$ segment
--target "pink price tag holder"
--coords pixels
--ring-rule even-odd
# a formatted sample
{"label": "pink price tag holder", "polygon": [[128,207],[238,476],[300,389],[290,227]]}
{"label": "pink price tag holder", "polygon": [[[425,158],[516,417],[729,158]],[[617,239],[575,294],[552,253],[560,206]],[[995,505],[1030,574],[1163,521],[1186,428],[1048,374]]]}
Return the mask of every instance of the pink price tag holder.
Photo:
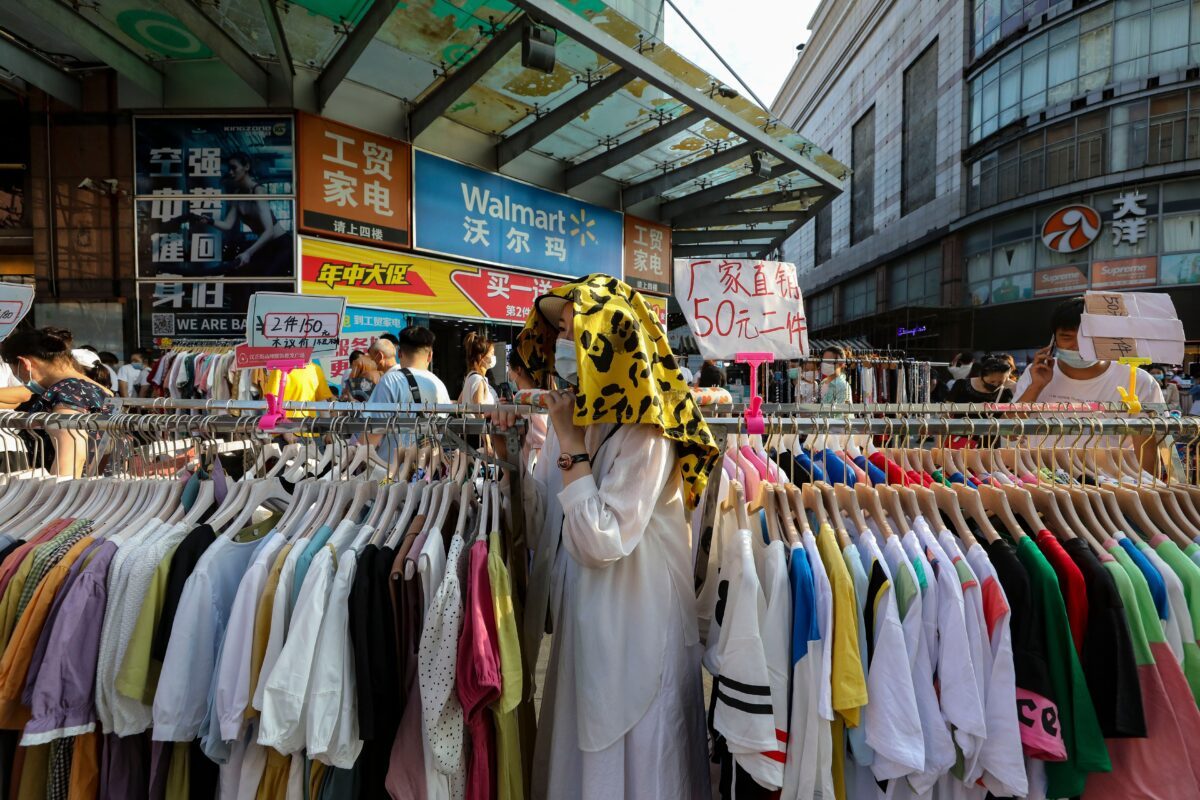
{"label": "pink price tag holder", "polygon": [[266,393],[265,398],[267,406],[266,412],[258,424],[259,429],[265,431],[272,430],[285,416],[283,405],[289,371],[306,366],[311,360],[313,348],[291,348],[285,349],[253,347],[244,344],[235,347],[236,368],[241,369],[261,368],[281,371],[278,395]]}
{"label": "pink price tag holder", "polygon": [[736,362],[750,364],[750,389],[751,397],[744,415],[747,434],[763,434],[765,430],[765,424],[761,409],[763,400],[758,391],[758,368],[764,363],[770,363],[774,361],[774,354],[769,352],[738,352],[735,357]]}

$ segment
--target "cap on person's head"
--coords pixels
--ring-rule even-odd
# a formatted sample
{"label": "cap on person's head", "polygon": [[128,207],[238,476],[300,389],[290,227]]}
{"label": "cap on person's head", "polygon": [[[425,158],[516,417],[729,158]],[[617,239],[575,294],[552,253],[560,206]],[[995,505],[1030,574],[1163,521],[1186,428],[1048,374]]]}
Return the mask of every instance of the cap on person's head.
{"label": "cap on person's head", "polygon": [[570,299],[550,294],[539,297],[535,302],[538,311],[552,326],[557,327],[562,314],[563,310],[570,301]]}
{"label": "cap on person's head", "polygon": [[1082,296],[1077,296],[1064,301],[1057,306],[1052,313],[1050,324],[1050,331],[1052,335],[1061,330],[1070,331],[1078,330],[1081,325],[1081,318],[1085,308],[1085,303]]}
{"label": "cap on person's head", "polygon": [[92,367],[100,363],[100,359],[99,355],[91,350],[84,348],[77,348],[72,350],[72,354],[76,360],[85,367]]}

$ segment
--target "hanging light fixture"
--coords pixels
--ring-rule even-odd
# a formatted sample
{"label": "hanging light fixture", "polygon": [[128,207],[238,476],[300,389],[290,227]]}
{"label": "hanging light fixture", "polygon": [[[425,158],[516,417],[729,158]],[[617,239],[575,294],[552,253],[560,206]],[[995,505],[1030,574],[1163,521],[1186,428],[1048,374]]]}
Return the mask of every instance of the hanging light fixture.
{"label": "hanging light fixture", "polygon": [[523,67],[549,73],[554,70],[556,59],[555,47],[556,37],[556,30],[530,23],[525,27],[522,37],[521,62]]}

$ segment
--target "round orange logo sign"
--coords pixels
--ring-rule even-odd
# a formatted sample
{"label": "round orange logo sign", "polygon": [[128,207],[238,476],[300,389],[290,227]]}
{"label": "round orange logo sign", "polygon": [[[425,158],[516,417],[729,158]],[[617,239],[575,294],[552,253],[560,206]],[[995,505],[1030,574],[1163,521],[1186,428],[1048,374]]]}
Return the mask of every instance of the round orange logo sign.
{"label": "round orange logo sign", "polygon": [[1101,219],[1097,211],[1085,205],[1069,205],[1054,212],[1045,222],[1041,232],[1041,239],[1047,248],[1060,253],[1070,253],[1078,251],[1090,245],[1099,235],[1101,228]]}

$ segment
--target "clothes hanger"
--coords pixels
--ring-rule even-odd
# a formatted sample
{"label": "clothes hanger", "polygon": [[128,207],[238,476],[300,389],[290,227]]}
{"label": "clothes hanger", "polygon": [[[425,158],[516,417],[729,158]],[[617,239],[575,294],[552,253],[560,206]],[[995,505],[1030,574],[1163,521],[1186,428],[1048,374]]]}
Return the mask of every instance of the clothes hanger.
{"label": "clothes hanger", "polygon": [[831,486],[824,483],[819,483],[815,485],[819,491],[816,496],[819,502],[823,500],[829,512],[829,518],[833,526],[840,550],[852,543],[845,524],[845,519],[842,513],[837,499]]}
{"label": "clothes hanger", "polygon": [[954,494],[961,509],[972,518],[987,542],[991,543],[997,541],[1001,536],[992,524],[984,505],[983,500],[978,490],[961,484],[954,484],[949,489]]}
{"label": "clothes hanger", "polygon": [[[855,489],[844,483],[839,483],[832,487],[833,496],[840,509],[845,509],[860,534],[870,530],[859,504]],[[885,529],[881,528],[881,533]]]}
{"label": "clothes hanger", "polygon": [[251,521],[252,513],[268,500],[275,500],[286,506],[290,505],[293,501],[293,496],[286,491],[278,478],[269,478],[256,483],[249,493],[245,504],[235,519],[219,535],[231,538],[244,528]]}
{"label": "clothes hanger", "polygon": [[802,534],[812,535],[811,527],[805,509],[803,494],[802,490],[794,484],[787,484],[786,491],[792,514],[799,526],[799,529]]}
{"label": "clothes hanger", "polygon": [[475,540],[488,541],[488,527],[490,523],[490,510],[492,501],[491,482],[486,482],[479,494],[479,501],[478,528],[475,534]]}
{"label": "clothes hanger", "polygon": [[853,492],[856,496],[860,507],[865,509],[867,514],[874,522],[885,540],[891,537],[895,532],[888,520],[881,503],[881,495],[877,486],[875,489],[858,482],[853,488]]}
{"label": "clothes hanger", "polygon": [[941,518],[948,519],[954,531],[967,549],[978,542],[967,524],[962,512],[962,507],[958,496],[953,489],[937,482],[926,490],[931,492],[936,506],[936,510],[941,512]]}
{"label": "clothes hanger", "polygon": [[739,529],[753,533],[748,516],[745,491],[741,484],[737,481],[731,481],[730,486],[730,491],[734,499],[734,508],[738,523]]}
{"label": "clothes hanger", "polygon": [[796,527],[793,509],[791,505],[790,494],[787,487],[781,486],[774,488],[775,502],[775,509],[779,518],[786,541],[790,546],[795,546],[801,543],[800,537]]}
{"label": "clothes hanger", "polygon": [[778,520],[776,491],[773,485],[767,483],[762,485],[762,497],[764,508],[763,516],[766,523],[769,541],[782,541],[782,535]]}

